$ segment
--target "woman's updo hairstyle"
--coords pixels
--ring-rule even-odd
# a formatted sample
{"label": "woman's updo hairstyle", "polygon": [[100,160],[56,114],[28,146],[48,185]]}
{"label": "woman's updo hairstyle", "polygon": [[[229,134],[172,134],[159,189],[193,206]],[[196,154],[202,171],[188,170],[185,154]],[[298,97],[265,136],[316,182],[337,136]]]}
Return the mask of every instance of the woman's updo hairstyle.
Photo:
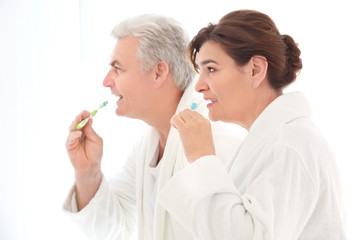
{"label": "woman's updo hairstyle", "polygon": [[282,89],[294,81],[298,73],[302,67],[302,61],[300,57],[301,52],[291,36],[287,35],[281,35],[278,30],[275,24],[270,17],[265,14],[251,10],[238,10],[230,13],[221,18],[218,24],[210,24],[206,27],[200,30],[190,43],[188,49],[190,59],[197,72],[199,68],[196,62],[196,57],[201,47],[205,42],[210,40],[220,44],[224,51],[240,66],[245,65],[253,56],[258,55],[264,56],[268,62],[268,70],[267,74],[269,82],[274,89]]}

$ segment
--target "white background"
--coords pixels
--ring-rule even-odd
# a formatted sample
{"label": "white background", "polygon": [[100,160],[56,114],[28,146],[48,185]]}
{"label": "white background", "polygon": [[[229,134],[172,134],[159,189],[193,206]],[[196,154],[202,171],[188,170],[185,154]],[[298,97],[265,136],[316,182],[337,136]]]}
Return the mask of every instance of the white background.
{"label": "white background", "polygon": [[127,1],[104,0],[100,1],[70,0],[0,0],[0,95],[1,99],[0,140],[0,239],[84,239],[83,234],[61,213],[61,205],[73,181],[73,171],[64,147],[69,125],[77,113],[84,109],[92,110],[107,98],[110,104],[97,115],[94,124],[97,131],[104,139],[103,171],[108,178],[120,168],[135,139],[139,136],[145,125],[140,121],[116,117],[114,113],[115,103],[108,89],[102,88],[102,81],[108,69],[108,64],[114,41],[109,34],[113,26],[126,18],[145,13],[155,13],[170,16],[181,22],[193,38],[198,30],[229,12],[238,9],[253,9],[261,11],[273,18],[281,33],[291,35],[300,46],[304,67],[296,83],[285,91],[301,90],[313,105],[314,119],[331,145],[337,159],[343,185],[344,201],[347,212],[347,227],[348,239],[360,239],[358,215],[360,214],[359,174],[360,148],[359,108],[360,102],[359,84],[360,52],[360,8],[356,0],[282,1],[268,0],[254,1],[204,1],[135,0]]}

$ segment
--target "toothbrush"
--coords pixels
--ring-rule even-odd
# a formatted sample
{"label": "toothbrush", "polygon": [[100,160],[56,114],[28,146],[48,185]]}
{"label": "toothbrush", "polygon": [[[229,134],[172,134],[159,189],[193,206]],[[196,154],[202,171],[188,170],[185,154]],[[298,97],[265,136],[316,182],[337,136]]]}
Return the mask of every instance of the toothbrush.
{"label": "toothbrush", "polygon": [[194,102],[190,105],[190,109],[194,111],[201,103],[203,101],[201,100],[197,103],[198,102]]}
{"label": "toothbrush", "polygon": [[81,129],[85,126],[89,119],[95,116],[98,110],[104,107],[108,104],[108,101],[104,101],[97,109],[91,112],[89,117],[83,120],[77,124],[77,129]]}

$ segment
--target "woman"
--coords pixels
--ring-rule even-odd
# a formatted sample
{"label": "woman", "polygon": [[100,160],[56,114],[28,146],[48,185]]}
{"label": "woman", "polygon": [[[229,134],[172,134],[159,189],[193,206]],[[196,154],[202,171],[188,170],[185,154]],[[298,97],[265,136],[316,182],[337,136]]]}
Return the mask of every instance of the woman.
{"label": "woman", "polygon": [[179,132],[190,166],[175,174],[159,195],[159,200],[168,212],[180,221],[199,239],[312,239],[316,240],[345,239],[338,172],[330,149],[314,124],[310,120],[310,108],[304,96],[298,92],[283,94],[283,89],[295,80],[302,67],[299,48],[290,36],[280,34],[273,21],[266,15],[255,11],[243,10],[232,12],[226,15],[216,24],[212,24],[200,30],[189,45],[190,58],[195,68],[201,72],[195,88],[208,102],[210,120],[236,123],[248,130],[248,135],[239,150],[224,168],[215,152],[208,121],[199,114],[190,110],[185,110],[173,116],[171,123]]}

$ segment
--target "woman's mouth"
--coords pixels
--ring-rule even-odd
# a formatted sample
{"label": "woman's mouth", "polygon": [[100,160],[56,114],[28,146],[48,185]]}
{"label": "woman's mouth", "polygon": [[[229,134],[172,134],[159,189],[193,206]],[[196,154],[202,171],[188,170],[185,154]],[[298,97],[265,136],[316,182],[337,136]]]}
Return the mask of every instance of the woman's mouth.
{"label": "woman's mouth", "polygon": [[210,108],[218,101],[214,99],[206,99],[204,100],[209,101],[211,102],[207,104],[207,108]]}

